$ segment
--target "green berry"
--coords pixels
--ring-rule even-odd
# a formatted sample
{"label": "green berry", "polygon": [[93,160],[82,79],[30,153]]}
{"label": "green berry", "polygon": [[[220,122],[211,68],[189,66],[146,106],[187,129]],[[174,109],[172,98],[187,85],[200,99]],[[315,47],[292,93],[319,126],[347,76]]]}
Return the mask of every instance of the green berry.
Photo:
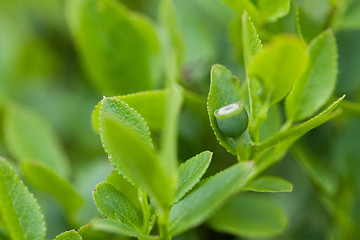
{"label": "green berry", "polygon": [[217,124],[220,130],[225,136],[235,138],[239,137],[244,133],[247,128],[248,124],[248,116],[246,111],[244,107],[243,101],[240,101],[223,107],[219,109],[215,110],[214,114],[217,122]]}

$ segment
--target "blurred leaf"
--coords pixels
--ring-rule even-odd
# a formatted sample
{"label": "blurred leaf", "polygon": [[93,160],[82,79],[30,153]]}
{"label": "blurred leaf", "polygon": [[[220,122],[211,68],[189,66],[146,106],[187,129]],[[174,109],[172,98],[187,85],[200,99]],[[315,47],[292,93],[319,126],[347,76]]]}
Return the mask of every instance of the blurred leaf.
{"label": "blurred leaf", "polygon": [[240,16],[242,15],[244,11],[247,11],[252,18],[257,22],[260,20],[261,16],[261,14],[255,5],[249,0],[222,0],[229,6]]}
{"label": "blurred leaf", "polygon": [[179,167],[178,171],[179,179],[177,188],[175,192],[175,203],[179,200],[196,185],[204,174],[210,163],[212,157],[212,153],[208,151],[205,151],[189,159]]}
{"label": "blurred leaf", "polygon": [[138,237],[142,239],[147,239],[151,240],[152,239],[156,239],[156,237],[144,235],[125,225],[120,222],[109,219],[98,219],[100,220],[96,220],[91,223],[91,227],[97,230],[105,232],[112,233],[124,236],[131,236]]}
{"label": "blurred leaf", "polygon": [[0,226],[0,239],[5,240],[11,240],[11,238],[10,238],[8,230],[4,227]]}
{"label": "blurred leaf", "polygon": [[272,22],[277,20],[277,19],[282,17],[288,14],[290,10],[290,0],[271,0],[273,1],[265,0],[259,0],[258,2],[259,10],[261,11],[262,15],[267,21],[271,21]]}
{"label": "blurred leaf", "polygon": [[100,90],[111,95],[124,94],[146,90],[153,89],[157,83],[159,70],[157,66],[156,56],[159,51],[159,45],[155,29],[151,21],[143,16],[129,11],[120,3],[114,0],[69,0],[67,8],[67,16],[70,27],[80,54],[83,60],[84,64],[94,83]]}
{"label": "blurred leaf", "polygon": [[128,198],[127,198],[119,191],[112,185],[108,183],[99,183],[93,193],[94,200],[101,213],[106,217],[120,222],[128,227],[133,229],[136,231],[141,232],[142,223],[142,219],[141,214],[131,202]]}
{"label": "blurred leaf", "polygon": [[61,235],[56,236],[55,240],[81,240],[83,239],[80,234],[76,231],[74,230],[70,230],[72,231],[68,231],[60,234]]}
{"label": "blurred leaf", "polygon": [[345,94],[333,103],[322,112],[317,115],[304,123],[298,124],[294,126],[289,129],[281,131],[264,141],[259,143],[252,143],[254,150],[260,152],[266,150],[282,142],[290,140],[293,138],[299,137],[316,127],[333,118],[337,116],[342,110],[334,111],[345,97]]}
{"label": "blurred leaf", "polygon": [[280,130],[283,119],[282,118],[282,113],[280,107],[276,104],[272,106],[271,106],[268,111],[267,113],[267,117],[263,124],[261,125],[260,134],[260,138],[259,136],[260,141],[263,141],[270,137]]}
{"label": "blurred leaf", "polygon": [[9,105],[7,109],[4,121],[4,129],[6,145],[11,153],[21,162],[28,160],[35,160],[43,164],[52,170],[57,172],[62,177],[67,178],[69,174],[69,168],[67,160],[54,133],[47,122],[46,122],[33,112],[28,109],[13,105]]}
{"label": "blurred leaf", "polygon": [[337,49],[334,34],[330,31],[326,31],[311,42],[308,51],[310,58],[309,66],[303,76],[295,83],[294,87],[286,99],[286,108],[287,118],[294,121],[299,121],[309,117],[317,111],[321,107],[324,105],[331,95],[335,87],[337,71]]}
{"label": "blurred leaf", "polygon": [[41,191],[48,193],[54,197],[60,202],[64,209],[70,217],[74,217],[77,210],[82,206],[84,202],[83,198],[79,195],[71,184],[60,176],[54,171],[43,165],[39,163],[26,161],[22,165],[22,171],[25,177],[29,182],[32,186]]}
{"label": "blurred leaf", "polygon": [[336,175],[333,174],[326,166],[321,163],[321,159],[317,159],[310,155],[310,153],[302,147],[298,145],[295,145],[292,150],[292,152],[299,163],[313,182],[322,190],[329,195],[332,196],[336,193],[338,184],[336,180]]}
{"label": "blurred leaf", "polygon": [[178,133],[179,117],[183,101],[183,95],[182,90],[177,83],[179,76],[176,55],[172,53],[169,60],[168,73],[166,83],[167,87],[167,91],[165,95],[165,114],[164,125],[162,130],[161,141],[161,146],[160,153],[161,157],[159,159],[163,168],[166,169],[166,173],[168,177],[169,184],[174,188],[176,188],[177,182],[177,171],[178,141]]}
{"label": "blurred leaf", "polygon": [[261,192],[292,192],[293,186],[291,183],[279,177],[271,176],[260,176],[254,180],[244,188],[244,189],[248,191]]}
{"label": "blurred leaf", "polygon": [[12,239],[17,240],[44,239],[46,234],[46,229],[44,220],[44,216],[40,213],[40,208],[36,200],[23,183],[15,173],[11,166],[7,163],[5,159],[0,158],[0,211]]}
{"label": "blurred leaf", "polygon": [[344,110],[344,114],[347,114],[349,116],[360,116],[360,103],[353,102],[345,100],[343,100],[340,106]]}
{"label": "blurred leaf", "polygon": [[138,193],[138,189],[128,181],[120,174],[115,170],[107,177],[106,182],[111,184],[112,185],[120,192],[126,197],[129,199],[132,204],[140,210],[141,209],[139,199]]}
{"label": "blurred leaf", "polygon": [[356,67],[360,65],[360,55],[354,49],[360,49],[360,30],[356,31],[342,31],[336,33],[336,39],[338,44],[339,64],[339,72],[338,81],[336,87],[336,93],[340,94],[345,92],[349,98],[353,100],[357,100],[360,89],[360,83],[359,79],[360,73],[360,68]]}
{"label": "blurred leaf", "polygon": [[241,162],[219,173],[214,176],[204,180],[183,199],[171,207],[170,215],[171,233],[176,235],[198,225],[204,221],[218,208],[231,196],[240,190],[247,182],[251,176],[253,168],[253,162]]}
{"label": "blurred leaf", "polygon": [[154,151],[133,128],[128,127],[125,122],[115,118],[112,114],[100,111],[100,134],[105,151],[110,155],[110,160],[112,164],[118,171],[123,172],[132,179],[154,198],[159,206],[164,207],[169,206],[172,201],[172,191],[171,187],[168,183],[167,175]]}
{"label": "blurred leaf", "polygon": [[265,47],[264,51],[255,57],[251,64],[249,69],[250,73],[250,77],[256,77],[262,84],[264,88],[264,95],[269,104],[271,105],[283,99],[290,91],[296,81],[301,75],[306,68],[307,62],[307,58],[304,47],[299,39],[288,36],[278,36],[269,44]]}
{"label": "blurred leaf", "polygon": [[[181,64],[181,61],[183,57],[184,45],[180,30],[177,21],[176,17],[176,13],[173,0],[161,0],[159,4],[159,18],[163,28],[164,33],[164,37],[165,43],[163,43],[164,50],[165,54],[173,51],[176,52],[177,64]],[[166,65],[170,59],[164,60]],[[168,56],[164,57],[167,58]]]}
{"label": "blurred leaf", "polygon": [[211,83],[209,92],[208,97],[207,106],[210,123],[216,137],[221,145],[230,153],[235,155],[236,153],[234,139],[224,136],[218,127],[214,114],[215,110],[228,105],[236,102],[240,100],[240,85],[239,80],[232,76],[231,72],[223,66],[217,64],[212,67],[211,74]]}
{"label": "blurred leaf", "polygon": [[[127,95],[113,97],[109,99],[112,99],[126,102],[129,106],[135,109],[144,119],[148,125],[151,130],[158,130],[162,128],[164,123],[165,104],[165,100],[166,90],[156,90],[152,91],[141,92]],[[97,133],[99,130],[99,113],[101,102],[99,102],[95,107],[92,113],[92,124],[93,128]]]}
{"label": "blurred leaf", "polygon": [[355,30],[360,29],[360,2],[356,0],[351,0],[353,1],[348,1],[344,4],[346,9],[345,10],[344,15],[340,18],[339,22],[336,27],[340,29],[349,30]]}
{"label": "blurred leaf", "polygon": [[303,36],[307,42],[309,42],[323,31],[327,23],[331,9],[330,10],[328,0],[319,0],[315,1],[311,0],[294,0],[292,4],[298,6],[298,22]]}
{"label": "blurred leaf", "polygon": [[218,231],[239,236],[254,237],[263,237],[276,235],[282,232],[285,228],[287,224],[287,220],[285,215],[281,208],[280,208],[265,198],[257,195],[239,195],[233,199],[211,217],[208,223],[212,228]]}

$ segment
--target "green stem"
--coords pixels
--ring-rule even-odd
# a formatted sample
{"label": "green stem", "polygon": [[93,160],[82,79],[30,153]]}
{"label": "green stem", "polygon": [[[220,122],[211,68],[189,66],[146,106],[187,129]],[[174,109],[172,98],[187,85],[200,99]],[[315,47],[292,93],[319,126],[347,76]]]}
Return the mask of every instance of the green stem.
{"label": "green stem", "polygon": [[169,216],[170,214],[169,209],[163,209],[159,216],[159,224],[160,240],[171,240],[170,228],[169,223]]}
{"label": "green stem", "polygon": [[143,223],[142,230],[144,234],[148,234],[150,229],[149,227],[150,217],[150,210],[148,202],[147,194],[143,191],[140,188],[138,191],[138,195],[142,210],[143,216]]}

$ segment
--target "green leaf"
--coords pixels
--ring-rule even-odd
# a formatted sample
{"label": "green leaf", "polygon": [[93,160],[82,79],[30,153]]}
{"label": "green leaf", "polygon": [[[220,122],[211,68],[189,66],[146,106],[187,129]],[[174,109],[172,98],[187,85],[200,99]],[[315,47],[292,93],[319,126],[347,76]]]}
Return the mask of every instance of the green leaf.
{"label": "green leaf", "polygon": [[179,167],[178,172],[179,179],[177,187],[175,193],[175,203],[179,200],[196,185],[204,174],[208,167],[211,161],[212,157],[212,153],[208,151],[205,151],[189,159]]}
{"label": "green leaf", "polygon": [[262,83],[264,90],[263,97],[271,105],[283,99],[289,92],[298,78],[299,78],[306,68],[307,64],[307,58],[303,44],[299,39],[288,36],[277,36],[265,47],[263,52],[262,52],[254,58],[250,66],[249,71],[250,72],[249,76],[257,78]]}
{"label": "green leaf", "polygon": [[[120,161],[123,159],[115,159],[111,158],[111,150],[107,149],[106,139],[103,137],[102,130],[102,118],[108,117],[113,119],[119,122],[130,130],[139,137],[139,141],[140,140],[152,150],[154,148],[153,145],[150,132],[148,127],[144,119],[133,109],[129,106],[123,101],[117,99],[109,98],[104,98],[101,102],[99,113],[100,129],[100,133],[103,143],[104,148],[109,155],[109,159],[114,168],[118,170],[123,176],[133,184],[136,185],[137,183],[132,177],[127,174],[127,170],[119,165],[118,161]],[[109,144],[116,144],[116,142],[112,142]],[[120,135],[116,137],[120,137]],[[132,146],[135,147],[136,145]]]}
{"label": "green leaf", "polygon": [[147,239],[151,240],[152,239],[156,239],[156,237],[152,236],[148,236],[136,231],[135,230],[130,228],[126,225],[122,224],[121,222],[115,221],[111,219],[98,219],[100,220],[96,220],[91,223],[91,226],[93,229],[105,232],[112,233],[124,236],[131,236],[138,237],[142,239]]}
{"label": "green leaf", "polygon": [[170,216],[171,232],[175,235],[200,224],[204,221],[227,200],[234,194],[240,190],[247,182],[251,176],[253,168],[253,162],[241,162],[223,171],[208,179],[204,180],[192,191],[183,199],[171,207]]}
{"label": "green leaf", "polygon": [[139,113],[123,101],[111,98],[105,98],[101,101],[100,112],[100,128],[101,126],[101,119],[104,115],[113,117],[115,119],[122,122],[125,126],[130,128],[135,131],[147,145],[153,148],[152,140],[150,131],[145,121]]}
{"label": "green leaf", "polygon": [[250,17],[247,13],[248,12],[244,12],[242,15],[242,32],[243,50],[245,66],[248,72],[248,68],[254,57],[264,50],[261,41],[254,25]]}
{"label": "green leaf", "polygon": [[359,1],[353,0],[351,1],[347,1],[347,3],[342,3],[342,7],[345,7],[344,15],[343,16],[339,16],[338,22],[335,22],[334,26],[338,28],[336,29],[351,30],[356,30],[360,29],[360,5]]}
{"label": "green leaf", "polygon": [[132,204],[128,198],[127,198],[119,191],[112,185],[108,183],[99,183],[93,193],[94,199],[97,206],[100,212],[105,216],[110,219],[116,220],[129,227],[139,232],[141,231],[142,221],[141,214],[136,207]]}
{"label": "green leaf", "polygon": [[134,13],[125,8],[122,4],[114,0],[73,0],[68,1],[67,12],[68,21],[76,44],[85,66],[94,84],[102,91],[110,95],[125,94],[146,90],[153,89],[157,83],[159,70],[157,66],[157,56],[159,53],[159,44],[155,29],[152,22],[144,16]]}
{"label": "green leaf", "polygon": [[0,211],[11,237],[11,239],[16,240],[44,239],[46,234],[46,229],[43,215],[41,214],[39,206],[32,194],[29,192],[27,188],[15,173],[11,166],[7,163],[5,159],[0,158]]}
{"label": "green leaf", "polygon": [[271,176],[262,176],[257,178],[245,187],[244,190],[258,192],[292,192],[293,186],[291,183],[279,177]]}
{"label": "green leaf", "polygon": [[[165,98],[166,90],[156,90],[152,91],[148,91],[142,92],[126,95],[109,98],[114,99],[126,102],[130,107],[135,109],[144,119],[148,125],[151,130],[160,130],[163,126],[164,122],[165,104]],[[92,123],[93,129],[97,132],[99,132],[99,112],[101,104],[101,100],[95,107],[92,114]]]}
{"label": "green leaf", "polygon": [[233,199],[221,209],[211,217],[208,223],[212,228],[218,231],[238,236],[255,237],[263,237],[272,236],[281,233],[287,225],[287,219],[281,208],[261,196],[253,195],[249,195],[239,195]]}
{"label": "green leaf", "polygon": [[255,5],[249,0],[222,0],[229,6],[240,16],[242,15],[244,11],[247,11],[251,17],[255,19],[256,22],[260,21],[261,17],[261,14]]}
{"label": "green leaf", "polygon": [[242,17],[242,33],[243,51],[246,74],[247,84],[247,93],[249,96],[249,122],[250,120],[249,129],[252,136],[253,128],[256,123],[257,117],[261,111],[262,107],[262,100],[259,93],[261,90],[261,86],[256,78],[251,77],[249,72],[249,68],[252,62],[253,58],[263,51],[263,49],[260,38],[256,31],[255,27],[250,18],[245,11]]}
{"label": "green leaf", "polygon": [[82,238],[80,234],[76,231],[74,230],[70,230],[72,231],[67,231],[63,233],[59,234],[61,235],[56,236],[55,240],[82,240]]}
{"label": "green leaf", "polygon": [[322,34],[312,41],[308,49],[308,53],[310,57],[310,61],[307,70],[301,78],[295,83],[294,87],[286,99],[286,108],[287,118],[294,121],[299,121],[309,117],[314,114],[317,110],[323,106],[330,97],[335,87],[337,72],[337,49],[334,35],[331,31],[327,31]]}
{"label": "green leaf", "polygon": [[263,141],[270,137],[276,133],[281,129],[281,125],[283,124],[283,118],[281,109],[279,105],[275,104],[276,105],[271,106],[268,111],[267,113],[267,117],[263,124],[261,126],[260,131],[260,135],[259,137],[260,141]]}
{"label": "green leaf", "polygon": [[82,206],[84,202],[83,198],[79,195],[73,187],[68,181],[64,179],[55,172],[47,167],[39,163],[26,161],[22,165],[22,171],[25,177],[29,182],[32,186],[39,190],[47,193],[51,195],[57,199],[61,204],[70,217],[74,216],[77,210]]}
{"label": "green leaf", "polygon": [[172,194],[173,190],[168,183],[168,179],[164,169],[160,164],[158,157],[153,150],[134,129],[127,126],[125,122],[115,118],[112,114],[100,113],[100,135],[105,150],[109,155],[111,164],[120,172],[124,173],[132,179],[155,199],[158,205],[163,207],[171,205],[172,199]]}
{"label": "green leaf", "polygon": [[207,102],[208,116],[209,114],[210,124],[214,132],[216,137],[221,145],[229,152],[235,155],[236,153],[235,147],[235,143],[233,139],[223,135],[217,125],[216,120],[214,114],[215,110],[233,103],[238,102],[240,99],[241,101],[239,92],[240,90],[240,85],[239,80],[232,76],[231,72],[223,66],[217,64],[212,67],[211,74],[211,83]]}
{"label": "green leaf", "polygon": [[54,133],[48,123],[46,122],[33,112],[27,109],[14,105],[10,105],[7,109],[4,121],[4,126],[5,142],[11,154],[21,162],[28,160],[35,160],[45,165],[54,171],[56,171],[61,176],[67,178],[69,173],[69,168],[67,160]]}
{"label": "green leaf", "polygon": [[138,189],[128,181],[120,174],[115,170],[107,177],[106,182],[111,184],[112,185],[126,197],[129,199],[132,204],[140,210],[141,209],[139,199],[138,193]]}
{"label": "green leaf", "polygon": [[264,151],[284,141],[294,138],[299,137],[303,135],[314,128],[335,117],[342,111],[334,111],[345,97],[344,95],[341,97],[322,112],[317,115],[304,123],[298,124],[294,126],[287,130],[281,131],[264,141],[259,143],[252,142],[252,145],[255,151],[260,152]]}
{"label": "green leaf", "polygon": [[282,17],[288,14],[290,10],[290,0],[271,0],[273,1],[265,0],[259,0],[258,2],[258,6],[261,13],[262,13],[262,17],[264,17],[267,21],[271,21],[272,22],[277,20],[277,19]]}

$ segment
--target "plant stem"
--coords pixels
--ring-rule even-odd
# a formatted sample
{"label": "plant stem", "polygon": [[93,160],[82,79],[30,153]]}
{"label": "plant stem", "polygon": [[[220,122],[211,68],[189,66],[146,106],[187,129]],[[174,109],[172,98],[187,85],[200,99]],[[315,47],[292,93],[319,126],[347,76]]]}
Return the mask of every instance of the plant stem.
{"label": "plant stem", "polygon": [[150,210],[148,202],[147,194],[143,191],[140,188],[138,191],[138,195],[142,210],[143,216],[143,224],[142,229],[143,233],[148,234],[150,229],[149,227],[150,217]]}
{"label": "plant stem", "polygon": [[159,216],[159,224],[160,240],[171,240],[170,228],[169,223],[169,216],[170,214],[169,209],[163,209]]}

